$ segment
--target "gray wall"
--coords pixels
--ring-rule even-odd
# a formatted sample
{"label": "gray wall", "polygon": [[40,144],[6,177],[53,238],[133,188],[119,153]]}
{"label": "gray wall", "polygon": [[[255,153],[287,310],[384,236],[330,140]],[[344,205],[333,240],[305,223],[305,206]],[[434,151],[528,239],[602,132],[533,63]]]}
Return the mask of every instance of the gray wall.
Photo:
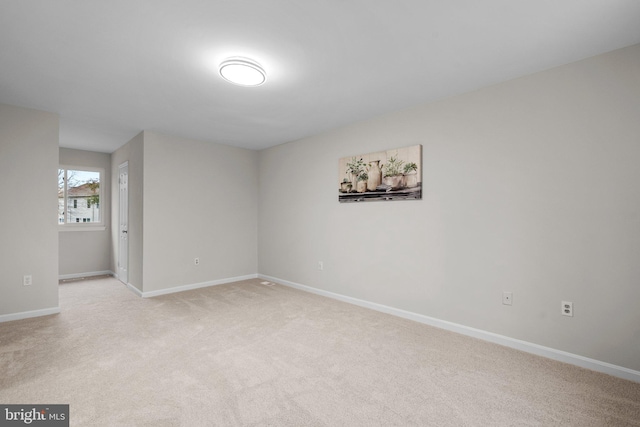
{"label": "gray wall", "polygon": [[109,271],[111,270],[111,237],[110,233],[111,223],[110,199],[111,179],[111,154],[65,148],[59,148],[59,164],[69,166],[102,168],[104,172],[103,180],[101,184],[102,195],[101,208],[101,214],[104,220],[105,230],[99,231],[59,231],[59,276]]}
{"label": "gray wall", "polygon": [[[0,221],[0,315],[58,308],[58,259],[57,202],[57,181],[59,120],[56,114],[0,104],[0,170],[2,174]],[[22,286],[23,275],[33,275],[33,284],[27,287]]]}
{"label": "gray wall", "polygon": [[112,220],[111,235],[111,271],[117,274],[117,266],[119,247],[119,228],[118,224],[119,218],[119,166],[127,160],[129,164],[128,191],[129,195],[128,238],[129,243],[128,254],[128,283],[142,291],[143,287],[143,232],[144,228],[143,219],[144,153],[144,132],[140,132],[137,136],[117,150],[111,156],[111,204],[111,216]]}
{"label": "gray wall", "polygon": [[[257,272],[257,164],[258,153],[254,151],[144,131],[144,292],[254,274]],[[194,257],[199,257],[201,265],[194,265]]]}
{"label": "gray wall", "polygon": [[[257,152],[238,148],[186,139],[146,131],[112,154],[112,214],[114,225],[112,232],[113,272],[117,271],[118,247],[117,225],[118,217],[118,166],[129,159],[129,283],[144,293],[176,287],[257,274]],[[200,265],[194,265],[194,257],[200,258]]]}
{"label": "gray wall", "polygon": [[[640,201],[640,119],[640,44],[442,101],[409,109],[259,152],[259,273],[266,275],[488,331],[640,371]],[[337,203],[338,158],[416,144],[423,144],[423,200],[345,204]],[[574,301],[574,318],[560,316],[560,300]],[[501,305],[502,291],[513,291],[513,306]],[[324,271],[317,270],[317,261],[324,261]]]}

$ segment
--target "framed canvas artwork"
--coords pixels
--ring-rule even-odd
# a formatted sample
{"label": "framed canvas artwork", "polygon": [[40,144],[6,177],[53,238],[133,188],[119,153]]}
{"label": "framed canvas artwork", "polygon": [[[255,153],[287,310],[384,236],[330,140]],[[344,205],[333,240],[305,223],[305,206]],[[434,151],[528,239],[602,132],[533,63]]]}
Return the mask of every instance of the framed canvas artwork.
{"label": "framed canvas artwork", "polygon": [[340,202],[382,201],[399,200],[416,200],[422,198],[422,145],[412,146],[353,156],[344,157],[339,160],[339,180],[338,189]]}

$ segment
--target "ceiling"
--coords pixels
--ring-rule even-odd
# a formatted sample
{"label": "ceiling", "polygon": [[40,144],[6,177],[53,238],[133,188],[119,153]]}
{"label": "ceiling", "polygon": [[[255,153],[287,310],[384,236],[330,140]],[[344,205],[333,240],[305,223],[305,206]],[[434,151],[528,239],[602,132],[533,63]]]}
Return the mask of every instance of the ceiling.
{"label": "ceiling", "polygon": [[[59,113],[60,117],[60,146],[112,153],[143,129],[252,149],[262,149],[399,109],[459,94],[640,42],[640,0],[315,0],[0,0],[0,102]],[[266,84],[252,89],[228,84],[217,72],[218,63],[230,56],[248,56],[261,64],[268,74]]]}

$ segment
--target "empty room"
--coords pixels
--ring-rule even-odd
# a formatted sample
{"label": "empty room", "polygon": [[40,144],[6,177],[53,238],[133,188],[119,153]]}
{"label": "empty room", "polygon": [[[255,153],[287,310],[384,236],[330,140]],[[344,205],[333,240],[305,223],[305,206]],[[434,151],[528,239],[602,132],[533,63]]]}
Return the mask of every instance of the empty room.
{"label": "empty room", "polygon": [[162,0],[96,1],[2,0],[0,8],[0,425],[154,426],[640,426],[640,3],[634,0],[484,1],[416,1]]}

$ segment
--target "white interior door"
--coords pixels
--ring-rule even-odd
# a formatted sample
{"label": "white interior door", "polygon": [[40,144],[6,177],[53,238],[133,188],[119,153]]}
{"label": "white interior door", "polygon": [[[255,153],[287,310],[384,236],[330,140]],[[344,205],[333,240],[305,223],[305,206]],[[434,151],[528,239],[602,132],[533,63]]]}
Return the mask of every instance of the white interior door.
{"label": "white interior door", "polygon": [[118,220],[119,228],[119,245],[117,271],[119,280],[126,284],[128,283],[128,161],[119,166],[119,216]]}

